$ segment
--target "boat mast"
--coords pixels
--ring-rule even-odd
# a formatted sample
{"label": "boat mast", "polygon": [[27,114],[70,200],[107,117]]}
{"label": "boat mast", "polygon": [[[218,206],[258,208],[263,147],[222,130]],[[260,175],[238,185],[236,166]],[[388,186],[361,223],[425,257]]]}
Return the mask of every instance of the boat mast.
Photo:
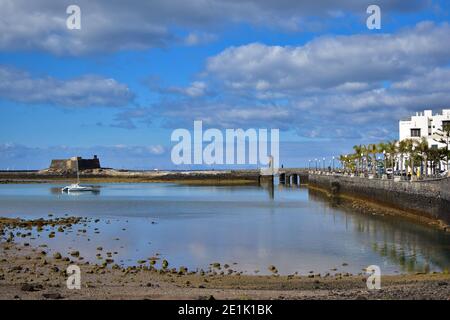
{"label": "boat mast", "polygon": [[81,183],[80,182],[79,173],[79,166],[78,157],[77,160],[77,184]]}

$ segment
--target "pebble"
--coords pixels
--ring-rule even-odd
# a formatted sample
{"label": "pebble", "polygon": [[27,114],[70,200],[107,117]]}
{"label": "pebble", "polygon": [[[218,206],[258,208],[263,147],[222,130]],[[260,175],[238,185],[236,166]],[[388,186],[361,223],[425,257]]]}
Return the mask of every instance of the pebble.
{"label": "pebble", "polygon": [[73,251],[69,254],[74,257],[79,257],[80,255],[79,251]]}
{"label": "pebble", "polygon": [[57,300],[62,299],[64,298],[60,295],[62,294],[56,293],[45,293],[41,295],[43,296],[43,297],[47,299],[52,299]]}
{"label": "pebble", "polygon": [[272,272],[273,273],[278,273],[278,272],[277,268],[273,265],[270,265],[268,268],[268,270]]}

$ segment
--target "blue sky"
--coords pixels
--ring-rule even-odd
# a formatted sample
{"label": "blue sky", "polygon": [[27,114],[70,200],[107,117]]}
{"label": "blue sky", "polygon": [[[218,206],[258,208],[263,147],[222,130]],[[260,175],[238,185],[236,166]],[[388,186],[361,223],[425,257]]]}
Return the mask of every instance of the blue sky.
{"label": "blue sky", "polygon": [[[450,106],[450,44],[449,5],[447,1],[313,1],[221,1],[215,0],[173,1],[32,1],[0,1],[1,22],[0,53],[0,169],[42,168],[47,166],[51,158],[98,154],[107,167],[150,168],[174,168],[170,161],[170,134],[174,128],[192,128],[194,120],[203,120],[206,127],[224,128],[279,128],[281,132],[280,157],[285,166],[303,166],[309,159],[349,152],[354,144],[396,139],[398,119],[424,109],[438,110]],[[65,25],[66,9],[72,3],[81,7],[81,30],[68,30]],[[368,4],[379,4],[382,15],[382,30],[368,30],[366,26]]]}

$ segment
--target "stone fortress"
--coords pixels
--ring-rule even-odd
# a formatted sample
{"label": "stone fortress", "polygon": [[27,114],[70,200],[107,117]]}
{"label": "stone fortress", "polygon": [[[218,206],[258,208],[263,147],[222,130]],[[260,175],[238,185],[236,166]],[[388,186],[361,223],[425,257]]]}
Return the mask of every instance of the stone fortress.
{"label": "stone fortress", "polygon": [[84,159],[81,157],[73,157],[69,159],[56,159],[51,161],[50,170],[55,171],[77,171],[77,165],[79,170],[97,169],[101,168],[99,159],[96,154],[92,159]]}

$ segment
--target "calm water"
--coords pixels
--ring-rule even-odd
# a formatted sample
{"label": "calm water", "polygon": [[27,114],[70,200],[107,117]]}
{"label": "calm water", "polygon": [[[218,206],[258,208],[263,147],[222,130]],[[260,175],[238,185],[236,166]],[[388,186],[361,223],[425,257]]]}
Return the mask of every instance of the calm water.
{"label": "calm water", "polygon": [[[100,222],[90,224],[86,227],[75,227],[69,234],[57,233],[55,238],[49,239],[44,232],[36,236],[32,244],[47,244],[52,251],[59,251],[64,254],[76,248],[86,260],[95,261],[96,247],[103,246],[103,252],[118,252],[113,257],[118,264],[128,265],[160,253],[173,267],[186,266],[191,269],[206,268],[213,262],[233,264],[233,269],[252,274],[259,269],[261,274],[268,274],[268,265],[275,265],[282,275],[297,272],[305,274],[311,271],[324,273],[335,267],[340,272],[360,273],[362,269],[372,264],[379,265],[383,274],[448,270],[450,266],[450,234],[399,219],[357,213],[334,206],[325,199],[304,188],[275,188],[273,195],[266,189],[258,187],[213,187],[183,186],[171,184],[100,184],[98,194],[62,194],[58,191],[62,185],[36,184],[14,185],[0,185],[0,216],[31,218],[46,217],[50,214],[101,218]],[[87,229],[86,233],[78,233],[77,229]]]}

